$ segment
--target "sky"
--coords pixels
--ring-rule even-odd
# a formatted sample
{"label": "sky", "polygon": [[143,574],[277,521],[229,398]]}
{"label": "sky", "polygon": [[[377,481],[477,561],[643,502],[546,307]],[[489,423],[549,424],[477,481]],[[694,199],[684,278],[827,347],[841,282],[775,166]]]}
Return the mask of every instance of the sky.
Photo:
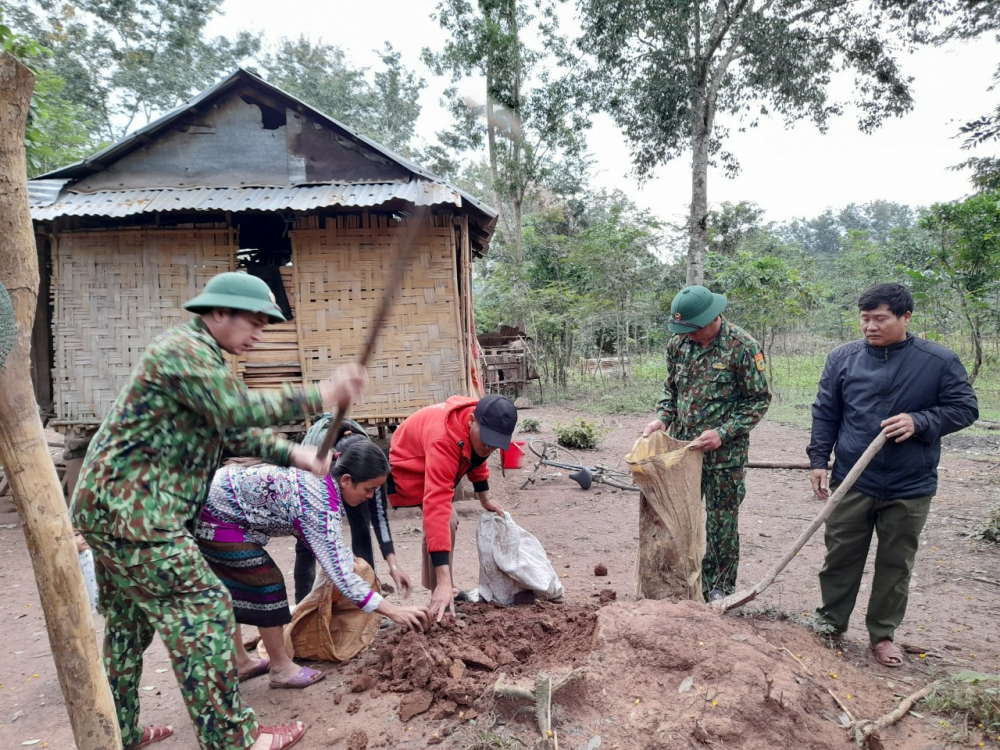
{"label": "sky", "polygon": [[[807,121],[788,128],[780,119],[764,119],[756,129],[732,134],[724,146],[737,156],[743,170],[736,179],[728,179],[718,170],[709,170],[709,203],[753,201],[765,209],[767,220],[779,221],[818,215],[828,208],[883,199],[915,206],[961,198],[970,191],[967,173],[947,169],[969,157],[955,136],[959,125],[995,109],[1000,93],[987,91],[1000,58],[995,40],[990,36],[974,42],[920,50],[900,61],[903,71],[914,78],[915,108],[904,117],[891,119],[872,135],[861,134],[850,110],[832,121],[826,134]],[[230,36],[240,29],[263,32],[268,41],[303,35],[343,47],[354,66],[378,66],[376,52],[388,40],[402,55],[402,62],[426,79],[417,134],[432,143],[435,132],[448,126],[450,118],[438,100],[447,81],[432,75],[419,59],[421,48],[441,49],[446,36],[432,17],[437,2],[429,0],[327,0],[225,0],[222,16],[212,21],[208,34]],[[683,222],[690,199],[690,157],[686,155],[661,167],[642,185],[631,173],[629,145],[609,116],[597,115],[587,139],[596,164],[592,186],[621,189],[636,203],[667,222]],[[462,83],[459,92],[477,101],[483,98],[481,81]],[[849,91],[851,77],[833,82],[840,91]],[[995,155],[996,149],[979,147],[971,155]]]}

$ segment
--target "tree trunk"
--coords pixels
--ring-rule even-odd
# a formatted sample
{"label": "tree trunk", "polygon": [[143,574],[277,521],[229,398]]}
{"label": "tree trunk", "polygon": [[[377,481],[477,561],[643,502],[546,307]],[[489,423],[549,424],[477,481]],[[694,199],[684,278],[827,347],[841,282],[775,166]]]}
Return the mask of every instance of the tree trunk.
{"label": "tree trunk", "polygon": [[[707,180],[709,149],[711,126],[703,120],[700,114],[696,114],[692,135],[693,156],[692,161],[692,194],[689,219],[689,245],[687,261],[686,286],[703,284],[705,259],[707,244],[707,225],[708,215]],[[705,105],[695,108],[700,112]]]}
{"label": "tree trunk", "polygon": [[122,746],[113,701],[98,651],[81,570],[64,497],[47,446],[32,387],[29,368],[31,336],[39,281],[37,258],[27,198],[24,140],[26,118],[34,84],[31,73],[7,53],[0,55],[0,281],[9,292],[16,324],[16,339],[12,350],[0,369],[0,456],[21,518],[47,626],[50,645],[78,750],[119,750]]}

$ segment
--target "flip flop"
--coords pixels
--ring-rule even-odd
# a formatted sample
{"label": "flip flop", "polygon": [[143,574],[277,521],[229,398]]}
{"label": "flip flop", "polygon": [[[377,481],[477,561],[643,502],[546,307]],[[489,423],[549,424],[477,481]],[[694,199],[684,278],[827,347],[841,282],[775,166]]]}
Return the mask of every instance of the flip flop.
{"label": "flip flop", "polygon": [[149,725],[144,728],[142,740],[137,744],[130,747],[128,750],[138,750],[151,744],[170,737],[173,733],[172,727],[165,725]]}
{"label": "flip flop", "polygon": [[259,733],[272,734],[272,740],[269,750],[285,750],[298,742],[304,736],[306,729],[306,725],[301,722],[293,722],[291,723],[273,726],[259,726]]}
{"label": "flip flop", "polygon": [[898,647],[891,641],[887,639],[870,646],[876,660],[882,665],[891,668],[897,668],[902,666],[904,662],[904,658],[902,653]]}
{"label": "flip flop", "polygon": [[275,689],[303,689],[325,679],[326,675],[322,672],[305,667],[303,667],[290,679],[283,682],[277,681],[272,678],[270,682],[270,688]]}
{"label": "flip flop", "polygon": [[238,676],[238,681],[241,683],[247,680],[257,677],[266,673],[269,671],[269,659],[265,658],[261,658],[253,668]]}

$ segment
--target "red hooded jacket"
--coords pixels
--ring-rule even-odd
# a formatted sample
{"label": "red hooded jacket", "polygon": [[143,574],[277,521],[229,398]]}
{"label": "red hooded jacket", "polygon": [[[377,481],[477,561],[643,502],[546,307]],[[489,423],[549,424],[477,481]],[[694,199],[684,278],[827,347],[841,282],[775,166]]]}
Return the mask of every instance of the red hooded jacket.
{"label": "red hooded jacket", "polygon": [[469,423],[479,399],[454,395],[445,402],[422,408],[406,419],[395,432],[391,442],[389,456],[395,493],[388,496],[393,507],[423,506],[424,528],[428,552],[451,552],[450,522],[455,487],[467,473],[477,492],[488,490],[489,469],[485,462],[470,472],[472,453]]}

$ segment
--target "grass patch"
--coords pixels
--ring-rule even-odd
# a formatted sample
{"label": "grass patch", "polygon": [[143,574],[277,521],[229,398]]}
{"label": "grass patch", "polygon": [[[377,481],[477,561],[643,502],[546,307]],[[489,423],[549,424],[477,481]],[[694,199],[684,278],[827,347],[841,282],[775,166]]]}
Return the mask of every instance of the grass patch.
{"label": "grass patch", "polygon": [[979,729],[989,736],[997,736],[1000,732],[1000,675],[986,674],[970,671],[962,671],[946,679],[926,700],[927,707],[936,712],[951,715],[955,722],[964,723],[969,730]]}

